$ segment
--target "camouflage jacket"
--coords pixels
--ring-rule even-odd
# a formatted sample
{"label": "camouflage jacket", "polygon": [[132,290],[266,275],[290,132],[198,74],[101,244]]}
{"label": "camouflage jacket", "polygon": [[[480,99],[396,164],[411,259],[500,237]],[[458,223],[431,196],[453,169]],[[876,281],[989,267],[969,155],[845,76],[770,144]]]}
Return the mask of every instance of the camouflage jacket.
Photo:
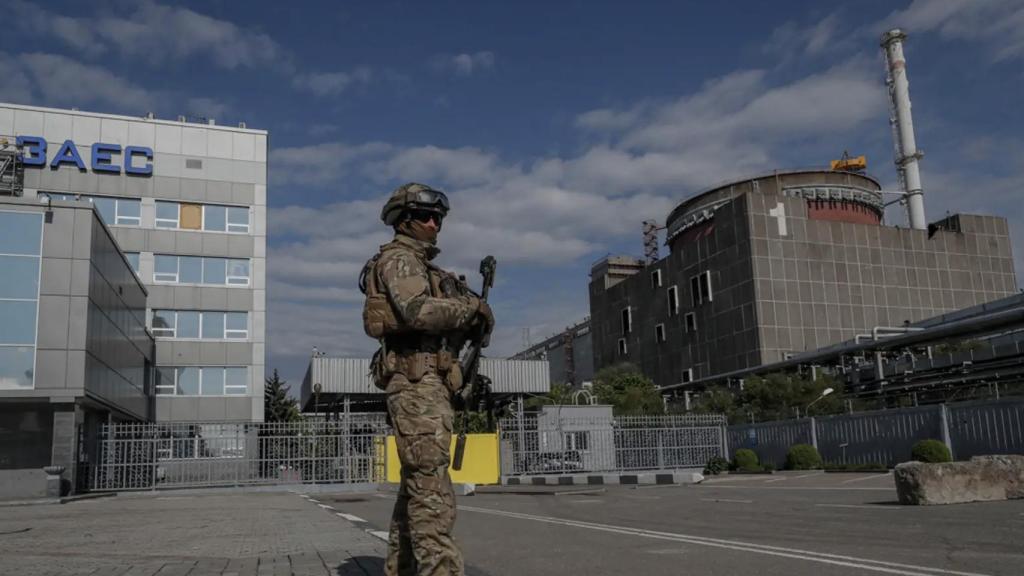
{"label": "camouflage jacket", "polygon": [[449,332],[461,332],[468,329],[476,314],[479,303],[472,295],[443,296],[439,287],[445,276],[452,276],[428,262],[440,252],[435,246],[398,233],[393,241],[381,247],[381,255],[374,268],[378,285],[389,301],[400,325],[411,331],[438,334]]}

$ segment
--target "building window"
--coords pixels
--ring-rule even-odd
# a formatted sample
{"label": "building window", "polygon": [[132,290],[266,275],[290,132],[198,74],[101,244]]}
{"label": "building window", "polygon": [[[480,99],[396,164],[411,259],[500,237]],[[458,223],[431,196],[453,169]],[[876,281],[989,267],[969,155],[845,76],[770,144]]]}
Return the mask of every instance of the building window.
{"label": "building window", "polygon": [[590,435],[589,431],[575,431],[565,433],[564,438],[564,449],[567,451],[585,451],[589,450],[589,439]]}
{"label": "building window", "polygon": [[693,307],[712,301],[712,292],[710,272],[706,271],[696,276],[691,277],[690,281],[691,289],[691,298]]}
{"label": "building window", "polygon": [[140,253],[136,252],[125,252],[124,254],[130,265],[133,271],[138,275],[139,271]]}
{"label": "building window", "polygon": [[664,324],[657,324],[655,327],[655,338],[657,343],[662,343],[666,342],[666,335],[665,328]]}
{"label": "building window", "polygon": [[162,228],[185,229],[247,234],[250,229],[250,211],[248,207],[157,201],[156,227]]}
{"label": "building window", "polygon": [[697,329],[696,315],[692,312],[689,312],[684,315],[684,319],[685,327],[687,332],[695,332]]}
{"label": "building window", "polygon": [[195,367],[191,366],[183,367],[165,367],[156,368],[156,385],[157,395],[194,396],[227,396],[244,395],[248,393],[248,385],[247,381],[248,371],[247,367]]}
{"label": "building window", "polygon": [[38,311],[43,214],[34,212],[12,212],[0,211],[0,269],[3,273],[0,283],[0,367],[0,389],[30,389],[34,387],[34,377]]}
{"label": "building window", "polygon": [[192,311],[153,310],[152,331],[155,337],[183,339],[221,340],[243,340],[248,338],[248,312]]}
{"label": "building window", "polygon": [[623,335],[631,333],[632,329],[632,320],[631,307],[628,307],[621,310],[621,332]]}
{"label": "building window", "polygon": [[246,259],[237,259],[202,257],[166,255],[156,254],[154,258],[154,283],[165,283],[220,285],[248,286],[250,281],[250,262]]}
{"label": "building window", "polygon": [[651,272],[651,282],[652,288],[658,288],[662,286],[662,270],[658,269]]}
{"label": "building window", "polygon": [[679,310],[678,289],[676,285],[674,285],[669,287],[667,291],[668,311],[669,316],[675,316]]}
{"label": "building window", "polygon": [[682,376],[681,381],[683,383],[688,383],[693,381],[693,368],[688,368],[682,372]]}
{"label": "building window", "polygon": [[120,226],[141,226],[141,199],[83,195],[79,194],[44,193],[40,195],[55,200],[66,200],[70,201],[81,200],[87,201],[93,204],[106,224]]}
{"label": "building window", "polygon": [[618,351],[620,355],[624,355],[628,354],[628,350],[626,340],[625,338],[619,338],[618,341]]}

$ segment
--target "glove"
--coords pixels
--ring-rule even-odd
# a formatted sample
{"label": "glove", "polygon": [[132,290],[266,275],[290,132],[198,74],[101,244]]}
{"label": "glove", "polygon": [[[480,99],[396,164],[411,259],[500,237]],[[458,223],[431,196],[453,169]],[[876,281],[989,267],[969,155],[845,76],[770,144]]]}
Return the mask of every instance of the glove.
{"label": "glove", "polygon": [[481,331],[482,339],[482,346],[486,348],[489,344],[489,338],[493,330],[495,323],[493,312],[487,302],[483,300],[478,300],[479,304],[476,316],[473,323]]}

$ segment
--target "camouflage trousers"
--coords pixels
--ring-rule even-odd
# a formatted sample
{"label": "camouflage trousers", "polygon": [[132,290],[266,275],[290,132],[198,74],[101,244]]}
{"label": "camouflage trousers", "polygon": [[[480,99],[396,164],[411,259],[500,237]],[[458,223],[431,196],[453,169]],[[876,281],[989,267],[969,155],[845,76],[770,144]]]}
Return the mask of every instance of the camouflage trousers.
{"label": "camouflage trousers", "polygon": [[436,374],[428,373],[418,382],[412,384],[401,374],[394,375],[389,383],[387,403],[395,434],[401,469],[401,485],[391,521],[385,573],[389,576],[412,576],[416,575],[445,576],[464,574],[462,557],[452,535],[456,514],[454,493],[448,471],[453,418],[449,390]]}

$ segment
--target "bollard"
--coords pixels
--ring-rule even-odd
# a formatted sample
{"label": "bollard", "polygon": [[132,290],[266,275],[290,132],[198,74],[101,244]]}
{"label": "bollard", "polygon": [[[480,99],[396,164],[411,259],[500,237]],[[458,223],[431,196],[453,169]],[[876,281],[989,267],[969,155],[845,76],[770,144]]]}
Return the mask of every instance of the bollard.
{"label": "bollard", "polygon": [[44,471],[47,475],[46,480],[46,496],[49,498],[60,498],[62,495],[62,475],[65,470],[65,466],[55,465],[42,467]]}

